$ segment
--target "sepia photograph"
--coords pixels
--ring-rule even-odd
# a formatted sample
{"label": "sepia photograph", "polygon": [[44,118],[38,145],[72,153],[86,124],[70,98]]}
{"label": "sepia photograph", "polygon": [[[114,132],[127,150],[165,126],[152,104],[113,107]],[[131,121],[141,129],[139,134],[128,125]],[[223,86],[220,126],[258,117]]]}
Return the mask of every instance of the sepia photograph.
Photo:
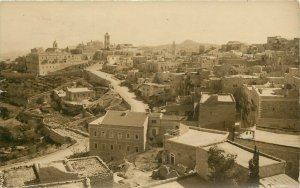
{"label": "sepia photograph", "polygon": [[298,0],[120,0],[48,0],[16,1],[0,0],[0,188],[300,188],[300,65],[299,60],[300,4]]}

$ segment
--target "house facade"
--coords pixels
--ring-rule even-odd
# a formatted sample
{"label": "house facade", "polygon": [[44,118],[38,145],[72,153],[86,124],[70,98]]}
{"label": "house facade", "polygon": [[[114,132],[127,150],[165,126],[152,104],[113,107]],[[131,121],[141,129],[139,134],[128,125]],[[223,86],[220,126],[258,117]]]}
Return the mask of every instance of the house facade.
{"label": "house facade", "polygon": [[109,110],[103,118],[98,119],[94,121],[89,124],[90,142],[90,151],[92,155],[96,155],[100,157],[105,161],[109,161],[118,160],[125,158],[126,156],[146,151],[146,137],[148,121],[147,113],[138,112],[120,111],[113,111]]}

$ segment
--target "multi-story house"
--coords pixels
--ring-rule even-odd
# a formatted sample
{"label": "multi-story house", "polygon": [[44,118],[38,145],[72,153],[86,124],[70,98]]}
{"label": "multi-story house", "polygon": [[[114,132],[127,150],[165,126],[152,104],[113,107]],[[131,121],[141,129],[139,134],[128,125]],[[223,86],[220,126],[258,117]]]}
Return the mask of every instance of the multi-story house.
{"label": "multi-story house", "polygon": [[148,118],[147,113],[138,112],[122,111],[115,111],[109,110],[103,118],[100,118],[94,121],[89,124],[90,142],[90,152],[92,155],[96,155],[100,157],[105,161],[109,161],[122,159],[129,155],[130,155],[142,152],[146,150],[146,137],[148,122]]}
{"label": "multi-story house", "polygon": [[199,126],[203,128],[217,129],[222,130],[230,130],[233,125],[235,124],[236,110],[236,102],[232,94],[212,94],[202,93],[201,98],[199,104]]}
{"label": "multi-story house", "polygon": [[39,75],[47,75],[48,73],[57,71],[68,67],[71,66],[79,64],[87,63],[87,60],[83,60],[82,55],[83,54],[74,54],[63,51],[59,49],[58,49],[56,41],[54,41],[53,46],[53,48],[47,48],[45,52],[41,49],[32,49],[30,55],[29,53],[26,57],[27,62],[26,64],[28,72],[33,73]]}

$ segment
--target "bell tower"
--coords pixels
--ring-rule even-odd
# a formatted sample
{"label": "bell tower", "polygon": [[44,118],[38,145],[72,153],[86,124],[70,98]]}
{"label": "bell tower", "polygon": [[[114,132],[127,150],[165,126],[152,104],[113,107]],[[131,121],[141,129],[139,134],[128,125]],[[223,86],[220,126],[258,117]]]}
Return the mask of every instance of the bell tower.
{"label": "bell tower", "polygon": [[110,45],[110,36],[106,31],[106,34],[104,36],[104,49],[108,50]]}
{"label": "bell tower", "polygon": [[54,41],[53,44],[53,48],[56,49],[58,48],[58,45],[56,41]]}

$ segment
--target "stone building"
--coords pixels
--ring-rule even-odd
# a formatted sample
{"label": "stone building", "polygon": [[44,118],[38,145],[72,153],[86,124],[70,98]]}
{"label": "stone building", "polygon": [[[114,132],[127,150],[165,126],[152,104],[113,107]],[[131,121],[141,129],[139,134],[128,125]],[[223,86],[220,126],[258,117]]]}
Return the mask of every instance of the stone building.
{"label": "stone building", "polygon": [[141,95],[144,99],[149,101],[150,100],[156,100],[154,101],[161,100],[166,100],[168,94],[170,89],[170,85],[161,84],[151,83],[143,83],[143,84],[139,86],[138,90],[140,91]]}
{"label": "stone building", "polygon": [[218,60],[217,57],[211,56],[207,56],[201,55],[203,56],[199,56],[198,59],[197,58],[199,65],[200,63],[200,68],[210,70],[210,71],[213,70],[213,67],[218,64]]}
{"label": "stone building", "polygon": [[248,98],[250,104],[252,104],[254,110],[252,111],[254,120],[252,121],[259,127],[272,128],[285,129],[289,129],[298,130],[300,127],[300,118],[299,95],[299,91],[294,88],[281,88],[264,85],[254,85],[251,87],[245,87],[246,92],[249,96]]}
{"label": "stone building", "polygon": [[132,58],[133,62],[133,66],[134,68],[138,68],[139,66],[139,64],[146,63],[147,59],[147,57],[145,56],[133,56]]}
{"label": "stone building", "polygon": [[176,62],[166,61],[151,61],[153,62],[148,62],[146,63],[147,67],[147,70],[151,72],[159,72],[176,70],[177,68],[181,66],[182,63],[180,62],[174,61]]}
{"label": "stone building", "polygon": [[290,85],[291,87],[297,89],[295,90],[299,90],[300,84],[300,69],[298,68],[289,68],[289,73],[286,73],[284,78],[285,78],[286,83]]}
{"label": "stone building", "polygon": [[175,129],[179,129],[181,120],[184,120],[184,117],[180,116],[171,115],[167,115],[160,113],[152,113],[148,115],[148,130],[147,137],[149,141],[149,144],[156,144],[161,145],[163,142],[164,135],[166,134],[168,130]]}
{"label": "stone building", "polygon": [[224,51],[228,51],[235,50],[240,51],[244,53],[246,53],[248,49],[248,45],[244,43],[237,41],[229,41],[228,43],[221,46],[221,49]]}
{"label": "stone building", "polygon": [[96,92],[87,88],[67,88],[66,94],[66,98],[64,99],[71,101],[76,101],[81,102],[82,100],[94,98],[96,96]]}
{"label": "stone building", "polygon": [[260,152],[263,152],[281,159],[285,160],[286,164],[285,169],[285,173],[296,180],[298,179],[299,175],[299,165],[300,155],[299,157],[300,146],[299,144],[300,136],[291,134],[271,132],[262,130],[256,129],[250,138],[246,131],[235,138],[235,142],[236,142],[247,147],[254,148],[255,144],[259,148]]}
{"label": "stone building", "polygon": [[109,110],[103,118],[97,119],[89,124],[90,142],[90,154],[99,156],[105,161],[109,161],[122,159],[129,155],[130,155],[146,151],[146,138],[148,122],[148,118],[146,113],[139,112],[119,111],[115,111]]}
{"label": "stone building", "polygon": [[245,75],[230,75],[228,76],[224,76],[221,80],[222,87],[222,91],[226,93],[235,93],[243,84],[254,85],[258,84],[260,80],[261,79],[257,76]]}
{"label": "stone building", "polygon": [[233,124],[234,125],[235,124],[236,110],[236,103],[234,97],[230,94],[212,94],[202,93],[201,98],[199,104],[199,127],[214,129],[226,130],[230,130]]}
{"label": "stone building", "polygon": [[273,36],[271,37],[267,37],[267,41],[266,48],[268,50],[280,50],[285,51],[283,50],[299,49],[299,38],[296,38],[289,40],[280,36]]}
{"label": "stone building", "polygon": [[[195,169],[196,169],[198,175],[202,178],[208,180],[209,169],[207,161],[208,159],[208,152],[211,147],[216,146],[221,149],[223,149],[226,153],[230,153],[236,155],[236,159],[237,167],[239,173],[238,180],[238,185],[241,186],[245,185],[247,183],[249,174],[249,160],[253,158],[253,150],[233,142],[228,141],[216,144],[211,144],[207,146],[203,147],[198,147],[196,150],[196,165]],[[259,174],[260,178],[268,177],[285,173],[285,161],[269,155],[260,152],[259,161]]]}
{"label": "stone building", "polygon": [[182,125],[179,129],[169,130],[165,136],[164,143],[164,148],[166,156],[165,160],[168,164],[175,165],[182,164],[190,169],[194,169],[196,162],[196,152],[197,148],[206,146],[210,144],[215,144],[221,142],[226,141],[228,134],[227,132],[207,129],[193,127],[189,127]]}
{"label": "stone building", "polygon": [[47,163],[35,163],[34,165],[26,166],[21,166],[9,169],[3,170],[4,187],[89,187],[113,187],[113,173],[108,167],[99,157],[95,156],[91,156],[87,157],[68,159],[54,161]]}
{"label": "stone building", "polygon": [[28,72],[33,73],[39,75],[47,75],[48,73],[57,71],[73,65],[87,63],[87,60],[83,60],[82,55],[83,54],[72,54],[67,52],[61,51],[61,50],[57,48],[57,45],[56,40],[53,44],[53,48],[49,48],[45,51],[39,50],[35,50],[33,49],[30,54],[27,55],[26,58],[27,63],[26,64]]}

